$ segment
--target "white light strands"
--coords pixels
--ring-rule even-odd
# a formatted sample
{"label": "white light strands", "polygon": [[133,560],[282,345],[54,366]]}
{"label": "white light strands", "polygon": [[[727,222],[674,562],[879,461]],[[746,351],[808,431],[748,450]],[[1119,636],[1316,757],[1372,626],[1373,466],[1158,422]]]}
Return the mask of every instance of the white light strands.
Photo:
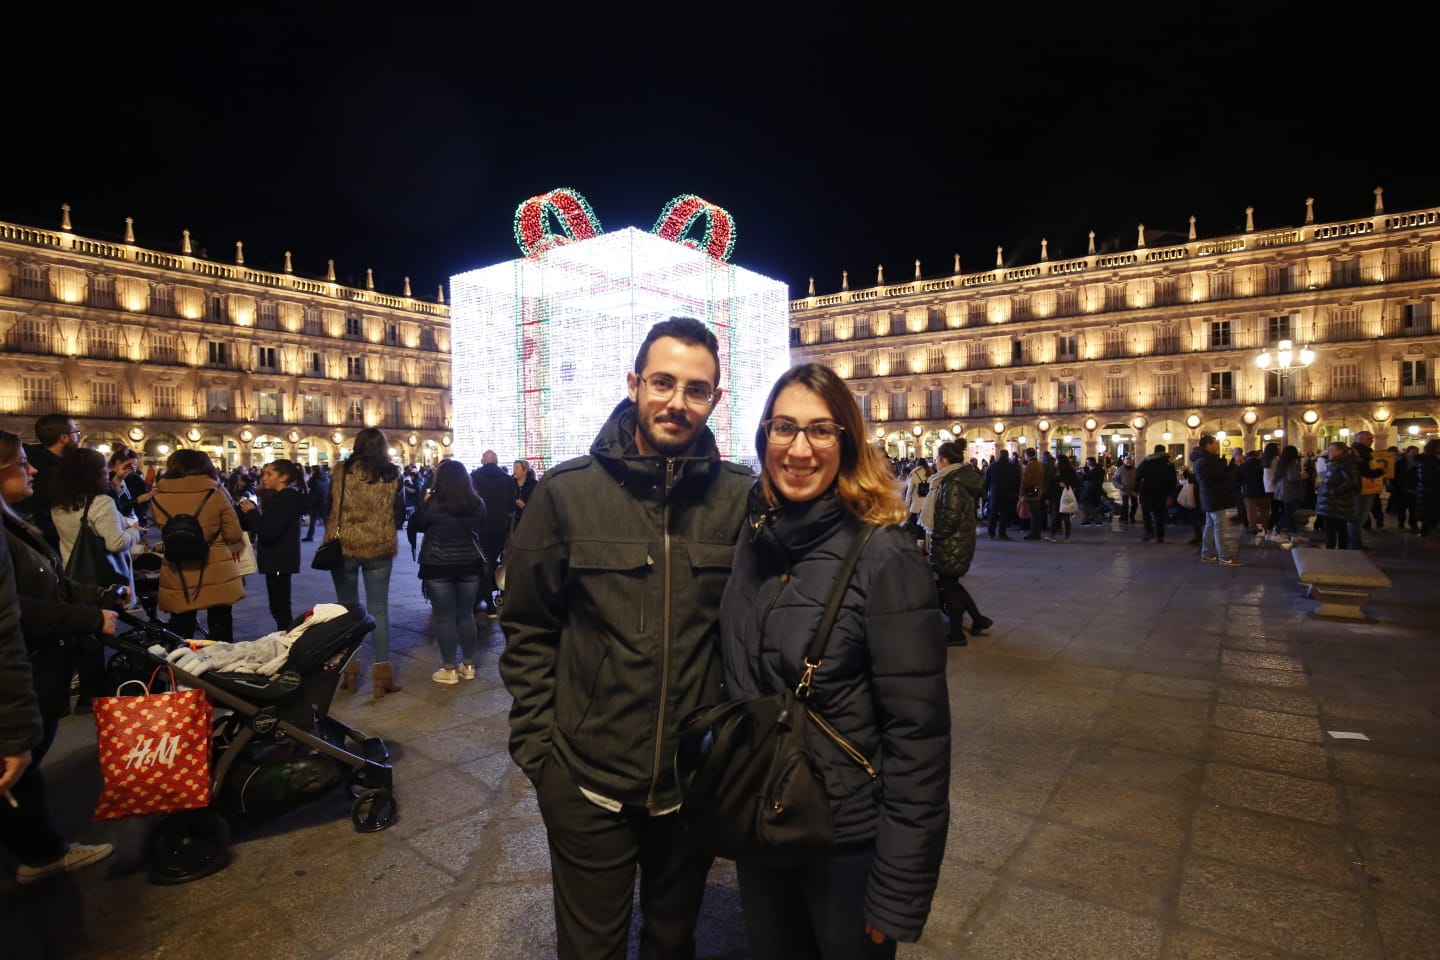
{"label": "white light strands", "polygon": [[[729,264],[701,250],[633,228],[613,233],[555,243],[531,234],[532,256],[460,274],[451,280],[453,453],[468,466],[479,465],[481,452],[494,448],[503,460],[523,456],[544,468],[587,452],[601,424],[625,394],[625,377],[651,325],[672,316],[693,316],[713,329],[720,343],[722,395],[709,420],[723,457],[754,462],[754,435],[770,386],[788,367],[788,291],[785,284]],[[572,214],[584,209],[572,190],[555,205]],[[576,235],[585,233],[591,219],[578,213],[567,224]]]}

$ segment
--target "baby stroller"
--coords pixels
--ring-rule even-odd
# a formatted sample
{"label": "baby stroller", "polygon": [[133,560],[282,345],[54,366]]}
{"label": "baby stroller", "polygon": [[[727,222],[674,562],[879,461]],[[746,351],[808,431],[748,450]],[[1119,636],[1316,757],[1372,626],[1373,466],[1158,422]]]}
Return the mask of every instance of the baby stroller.
{"label": "baby stroller", "polygon": [[[158,665],[174,670],[177,684],[205,691],[214,708],[210,806],[163,815],[146,836],[142,857],[148,878],[158,884],[178,884],[211,875],[228,865],[230,831],[288,812],[346,783],[352,798],[349,816],[357,833],[382,831],[394,821],[397,811],[388,749],[380,738],[366,736],[329,715],[341,670],[376,624],[362,608],[348,606],[342,615],[311,625],[295,639],[282,668],[272,676],[212,669],[198,674],[171,664],[166,655],[187,643],[161,624],[121,614],[129,629],[115,636],[111,674],[147,679]],[[306,621],[304,615],[292,624],[292,630]]]}
{"label": "baby stroller", "polygon": [[160,573],[163,562],[163,553],[148,550],[132,556],[132,565],[136,595],[135,602],[140,605],[149,619],[153,621],[157,618]]}

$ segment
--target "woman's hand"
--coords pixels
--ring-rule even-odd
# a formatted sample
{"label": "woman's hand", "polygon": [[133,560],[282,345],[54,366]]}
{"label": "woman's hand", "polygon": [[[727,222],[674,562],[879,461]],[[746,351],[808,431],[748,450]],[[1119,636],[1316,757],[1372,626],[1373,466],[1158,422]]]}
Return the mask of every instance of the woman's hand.
{"label": "woman's hand", "polygon": [[14,786],[31,762],[31,754],[28,750],[19,754],[0,757],[0,792],[7,792]]}
{"label": "woman's hand", "polygon": [[865,932],[872,942],[878,945],[884,943],[886,939],[886,935],[868,922],[865,925]]}
{"label": "woman's hand", "polygon": [[249,512],[257,508],[254,502],[247,498],[242,498],[237,501],[237,505],[242,512]]}
{"label": "woman's hand", "polygon": [[116,634],[117,625],[119,620],[119,614],[116,610],[105,608],[101,608],[102,620],[102,626],[99,632],[104,635],[113,636]]}

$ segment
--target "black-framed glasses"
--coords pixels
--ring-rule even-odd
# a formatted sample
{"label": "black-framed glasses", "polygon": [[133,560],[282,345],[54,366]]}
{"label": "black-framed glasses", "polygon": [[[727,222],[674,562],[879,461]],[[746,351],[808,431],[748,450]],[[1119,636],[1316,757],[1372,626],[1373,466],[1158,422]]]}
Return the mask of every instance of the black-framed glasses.
{"label": "black-framed glasses", "polygon": [[639,376],[638,381],[645,385],[650,394],[657,400],[669,400],[679,386],[687,404],[697,407],[708,407],[715,402],[719,392],[709,384],[704,382],[688,382],[681,387],[675,378],[665,374],[657,374],[649,377]]}
{"label": "black-framed glasses", "polygon": [[779,446],[789,446],[799,434],[804,433],[810,445],[816,448],[826,448],[834,446],[845,429],[842,425],[829,421],[817,421],[805,426],[783,419],[773,419],[762,422],[769,442]]}

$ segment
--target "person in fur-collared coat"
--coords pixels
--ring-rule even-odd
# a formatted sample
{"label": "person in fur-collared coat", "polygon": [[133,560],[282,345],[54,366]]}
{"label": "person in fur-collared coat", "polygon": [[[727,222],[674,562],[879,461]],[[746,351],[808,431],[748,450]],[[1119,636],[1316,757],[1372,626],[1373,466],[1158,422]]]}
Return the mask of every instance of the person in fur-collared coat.
{"label": "person in fur-collared coat", "polygon": [[208,455],[197,449],[180,449],[169,455],[164,476],[157,482],[151,504],[153,515],[163,534],[164,526],[175,515],[188,514],[196,516],[210,545],[205,563],[181,563],[168,559],[161,566],[158,597],[159,609],[170,614],[169,629],[185,637],[193,637],[198,625],[198,611],[206,610],[208,639],[233,643],[232,605],[246,596],[236,560],[245,535],[231,499],[220,482],[217,470]]}

